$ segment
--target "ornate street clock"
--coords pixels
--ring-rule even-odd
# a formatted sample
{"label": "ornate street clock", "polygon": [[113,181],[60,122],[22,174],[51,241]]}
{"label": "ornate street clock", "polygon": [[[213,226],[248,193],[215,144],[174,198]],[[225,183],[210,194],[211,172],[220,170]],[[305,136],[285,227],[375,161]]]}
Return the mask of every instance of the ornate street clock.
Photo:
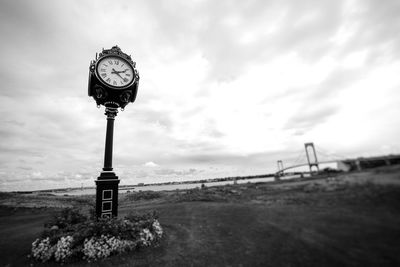
{"label": "ornate street clock", "polygon": [[89,72],[89,76],[88,95],[94,98],[98,106],[102,105],[106,106],[105,113],[107,116],[107,124],[105,148],[104,161],[104,166],[99,176],[96,181],[96,214],[98,218],[109,217],[118,217],[118,185],[120,181],[114,172],[112,165],[113,137],[114,121],[120,107],[122,109],[130,102],[134,102],[137,94],[139,79],[139,75],[136,67],[136,63],[132,61],[131,57],[121,51],[117,45],[110,49],[104,50],[90,63]]}
{"label": "ornate street clock", "polygon": [[115,46],[110,49],[103,50],[95,60],[90,63],[88,95],[93,97],[98,105],[103,105],[107,107],[123,108],[130,102],[134,102],[137,94],[139,79],[139,75],[136,67],[136,63],[132,61],[131,56],[128,55],[122,52],[118,46]]}

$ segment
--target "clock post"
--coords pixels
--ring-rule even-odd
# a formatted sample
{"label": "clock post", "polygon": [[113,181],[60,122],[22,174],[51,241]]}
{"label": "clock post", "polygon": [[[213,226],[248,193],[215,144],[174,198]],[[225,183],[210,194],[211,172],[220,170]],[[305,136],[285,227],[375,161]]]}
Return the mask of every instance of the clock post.
{"label": "clock post", "polygon": [[96,59],[90,63],[89,72],[89,76],[88,95],[93,97],[98,106],[105,105],[105,114],[107,118],[106,138],[105,143],[104,166],[99,176],[96,181],[96,215],[98,218],[111,217],[118,217],[118,186],[120,181],[113,170],[112,163],[114,122],[119,108],[123,109],[130,102],[134,102],[137,94],[139,79],[139,75],[136,67],[136,63],[132,61],[131,57],[121,51],[117,45],[110,49],[102,51]]}
{"label": "clock post", "polygon": [[96,184],[96,217],[118,217],[118,185],[120,181],[116,175],[113,171],[112,163],[113,141],[114,121],[116,116],[118,112],[117,108],[106,107],[105,114],[107,117],[106,139],[105,143],[104,164],[103,170],[100,175],[95,182]]}

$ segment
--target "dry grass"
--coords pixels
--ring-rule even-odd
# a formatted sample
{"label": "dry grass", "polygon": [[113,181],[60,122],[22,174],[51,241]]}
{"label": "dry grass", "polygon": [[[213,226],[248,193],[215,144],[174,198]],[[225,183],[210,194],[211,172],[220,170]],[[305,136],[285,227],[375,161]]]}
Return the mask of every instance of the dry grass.
{"label": "dry grass", "polygon": [[[400,230],[400,173],[398,167],[393,166],[360,173],[346,174],[334,177],[324,177],[313,179],[264,184],[248,184],[172,192],[161,192],[156,196],[151,193],[144,193],[137,199],[121,195],[120,204],[120,212],[121,216],[133,210],[141,211],[156,210],[159,214],[159,220],[164,227],[166,235],[159,247],[117,257],[113,257],[103,262],[91,264],[83,263],[77,266],[400,266]],[[31,262],[23,256],[29,253],[30,244],[42,229],[42,223],[54,212],[49,208],[41,209],[23,208],[15,209],[15,203],[25,203],[29,199],[38,206],[55,207],[59,205],[88,206],[91,200],[84,197],[73,198],[48,196],[20,197],[24,200],[19,202],[17,195],[0,195],[0,203],[14,203],[12,208],[4,207],[0,209],[0,237],[1,265],[26,266]]]}

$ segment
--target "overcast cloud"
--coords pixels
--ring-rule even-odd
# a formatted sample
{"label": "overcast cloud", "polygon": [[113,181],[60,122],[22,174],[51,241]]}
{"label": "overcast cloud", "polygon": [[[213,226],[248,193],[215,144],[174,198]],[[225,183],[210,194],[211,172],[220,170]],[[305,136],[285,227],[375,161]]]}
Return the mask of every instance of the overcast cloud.
{"label": "overcast cloud", "polygon": [[135,59],[141,78],[137,100],[117,116],[115,124],[114,149],[114,168],[122,184],[129,184],[261,174],[276,171],[276,160],[292,161],[303,148],[305,142],[314,142],[317,148],[333,154],[349,157],[400,153],[400,74],[400,2],[396,0],[367,0],[335,1],[331,0],[281,1],[276,0],[228,1],[195,0],[191,1],[54,1],[0,0],[1,63],[0,68],[0,190],[25,190],[85,185],[92,186],[102,167],[106,121],[103,108],[97,109],[94,100],[87,96],[88,68],[96,53],[116,45]]}

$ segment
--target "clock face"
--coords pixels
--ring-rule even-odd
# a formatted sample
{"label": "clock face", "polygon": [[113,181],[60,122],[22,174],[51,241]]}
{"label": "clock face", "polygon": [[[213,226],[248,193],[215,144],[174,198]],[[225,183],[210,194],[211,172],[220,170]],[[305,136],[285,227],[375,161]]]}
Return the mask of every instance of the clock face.
{"label": "clock face", "polygon": [[135,77],[135,76],[132,66],[125,60],[119,57],[113,56],[108,56],[103,58],[98,62],[97,67],[97,75],[104,83],[113,87],[122,88],[127,86],[131,84]]}

